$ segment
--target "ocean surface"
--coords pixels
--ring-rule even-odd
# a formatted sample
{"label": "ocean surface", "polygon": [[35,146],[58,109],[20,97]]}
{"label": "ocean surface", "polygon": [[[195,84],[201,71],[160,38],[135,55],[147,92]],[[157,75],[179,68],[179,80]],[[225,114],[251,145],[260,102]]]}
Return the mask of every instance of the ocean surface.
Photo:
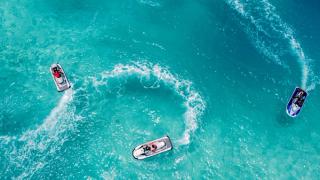
{"label": "ocean surface", "polygon": [[[62,0],[1,0],[0,8],[0,179],[238,179],[317,179],[320,175],[320,80],[319,76],[320,64],[320,2],[316,0],[303,1],[293,0],[146,0]],[[159,138],[165,135],[170,135],[174,147],[172,151],[141,161],[135,160],[130,153],[134,147],[144,142]],[[301,112],[297,118],[290,118],[285,111],[286,104],[296,86],[306,89],[309,95]],[[72,85],[71,89],[61,93],[57,92],[49,70],[50,65],[58,61],[64,68]]]}

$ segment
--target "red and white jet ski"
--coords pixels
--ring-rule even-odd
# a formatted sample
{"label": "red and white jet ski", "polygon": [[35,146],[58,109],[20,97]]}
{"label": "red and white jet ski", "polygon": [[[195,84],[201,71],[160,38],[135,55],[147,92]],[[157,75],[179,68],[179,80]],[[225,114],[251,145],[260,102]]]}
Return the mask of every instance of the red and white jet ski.
{"label": "red and white jet ski", "polygon": [[50,68],[50,71],[57,88],[58,91],[61,92],[70,88],[71,87],[70,82],[69,82],[63,69],[60,64],[56,63],[58,64],[52,64]]}
{"label": "red and white jet ski", "polygon": [[167,151],[172,150],[173,147],[170,139],[169,136],[165,136],[165,137],[160,138],[153,141],[148,142],[140,145],[133,149],[132,154],[134,158],[140,160],[154,156],[158,154],[163,153]]}

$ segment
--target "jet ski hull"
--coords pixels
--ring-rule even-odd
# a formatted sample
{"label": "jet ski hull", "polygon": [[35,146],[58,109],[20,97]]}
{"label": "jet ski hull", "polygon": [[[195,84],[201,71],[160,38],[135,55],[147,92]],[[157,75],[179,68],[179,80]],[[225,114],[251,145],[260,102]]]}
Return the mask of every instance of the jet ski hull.
{"label": "jet ski hull", "polygon": [[[286,110],[287,114],[291,117],[296,117],[300,112],[302,108],[306,98],[308,95],[308,93],[302,89],[298,87],[296,87],[287,105]],[[303,99],[300,104],[295,103],[296,98],[299,92],[301,92],[303,93],[302,97]]]}
{"label": "jet ski hull", "polygon": [[[134,158],[140,160],[154,156],[168,151],[171,150],[172,150],[173,147],[170,139],[169,136],[164,136],[164,137],[148,142],[137,146],[137,147],[133,149],[132,154]],[[136,155],[135,151],[140,151],[144,146],[152,144],[156,144],[155,143],[163,144],[164,142],[164,146],[160,148],[153,152],[154,151],[148,151],[148,153],[144,154]]]}
{"label": "jet ski hull", "polygon": [[[69,80],[68,80],[66,75],[63,69],[60,64],[52,64],[50,68],[50,71],[56,86],[57,90],[57,91],[61,92],[70,88],[71,86]],[[61,78],[58,78],[54,77],[53,71],[53,67],[54,68],[57,67],[61,73]]]}

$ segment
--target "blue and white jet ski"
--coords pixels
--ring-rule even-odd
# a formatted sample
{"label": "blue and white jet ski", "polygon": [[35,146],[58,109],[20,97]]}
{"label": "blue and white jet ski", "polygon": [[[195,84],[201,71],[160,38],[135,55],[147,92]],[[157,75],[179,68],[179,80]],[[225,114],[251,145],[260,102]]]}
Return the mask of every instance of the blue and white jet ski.
{"label": "blue and white jet ski", "polygon": [[160,138],[153,141],[148,142],[137,146],[137,147],[133,149],[132,154],[134,158],[140,160],[154,156],[158,154],[163,153],[167,151],[172,150],[173,147],[170,139],[169,136],[165,136],[165,137]]}
{"label": "blue and white jet ski", "polygon": [[70,88],[71,87],[70,82],[69,82],[63,69],[60,64],[56,63],[58,64],[52,64],[50,68],[50,71],[56,86],[57,90],[60,92],[61,92]]}
{"label": "blue and white jet ski", "polygon": [[296,117],[299,113],[300,112],[303,105],[308,94],[307,93],[307,92],[302,89],[298,87],[296,87],[287,105],[286,111],[287,113],[290,117]]}

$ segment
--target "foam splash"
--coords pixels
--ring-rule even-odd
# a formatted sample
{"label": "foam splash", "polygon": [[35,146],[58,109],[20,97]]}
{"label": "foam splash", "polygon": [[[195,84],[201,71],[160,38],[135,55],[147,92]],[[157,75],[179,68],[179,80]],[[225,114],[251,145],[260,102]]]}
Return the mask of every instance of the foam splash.
{"label": "foam splash", "polygon": [[308,92],[314,90],[316,87],[316,85],[320,84],[320,79],[319,78],[314,76],[311,84],[307,86],[306,91]]}
{"label": "foam splash", "polygon": [[158,7],[162,5],[156,0],[139,0],[138,2],[142,4],[143,4],[153,7]]}
{"label": "foam splash", "polygon": [[291,49],[291,53],[297,57],[297,60],[301,67],[302,78],[301,79],[301,86],[303,89],[307,89],[308,77],[312,73],[309,67],[309,59],[307,59],[301,46],[297,39],[294,36],[294,32],[281,18],[276,12],[276,8],[267,0],[253,1],[255,2],[250,1],[232,0],[227,0],[227,2],[231,7],[233,9],[240,14],[242,18],[246,19],[250,23],[245,25],[247,27],[246,32],[253,40],[257,49],[270,59],[274,60],[276,63],[281,65],[287,68],[287,66],[280,57],[284,54],[280,49],[286,49],[286,47],[282,47],[280,44],[274,43],[283,39]]}
{"label": "foam splash", "polygon": [[114,66],[114,69],[110,71],[106,71],[101,74],[102,78],[101,80],[93,79],[94,86],[106,85],[108,83],[108,79],[117,77],[122,76],[129,76],[136,75],[141,78],[148,78],[152,77],[164,83],[168,86],[172,88],[177,94],[183,98],[186,109],[184,116],[186,128],[183,135],[179,140],[180,144],[190,144],[190,134],[194,132],[198,128],[197,121],[198,119],[205,109],[205,103],[199,93],[192,89],[192,83],[187,80],[180,79],[174,75],[169,72],[168,69],[162,67],[158,65],[154,65],[146,63],[132,63],[134,64],[127,65],[119,64]]}
{"label": "foam splash", "polygon": [[[44,120],[42,124],[33,130],[29,130],[24,133],[20,136],[14,137],[5,137],[6,144],[10,144],[14,151],[6,152],[5,156],[8,160],[10,162],[9,166],[15,166],[11,168],[16,170],[14,171],[20,172],[17,179],[24,179],[28,177],[32,177],[34,173],[43,168],[46,164],[46,157],[51,155],[58,150],[67,139],[67,135],[63,136],[64,132],[69,132],[73,127],[73,121],[79,120],[79,117],[75,115],[74,108],[70,108],[68,105],[72,102],[74,93],[75,93],[72,89],[68,89],[60,99],[56,107],[53,108],[48,116]],[[7,140],[9,139],[14,139],[15,141]]]}
{"label": "foam splash", "polygon": [[233,5],[236,10],[242,15],[245,16],[246,14],[246,13],[244,9],[244,5],[239,1],[241,0],[233,0],[235,1],[229,0],[228,2]]}
{"label": "foam splash", "polygon": [[35,130],[28,131],[21,136],[20,141],[24,141],[30,139],[31,136],[37,135],[42,131],[50,131],[56,124],[58,120],[58,118],[65,110],[67,105],[71,100],[72,102],[74,91],[71,89],[67,89],[59,101],[57,106],[52,109],[50,113],[45,119],[41,125]]}

